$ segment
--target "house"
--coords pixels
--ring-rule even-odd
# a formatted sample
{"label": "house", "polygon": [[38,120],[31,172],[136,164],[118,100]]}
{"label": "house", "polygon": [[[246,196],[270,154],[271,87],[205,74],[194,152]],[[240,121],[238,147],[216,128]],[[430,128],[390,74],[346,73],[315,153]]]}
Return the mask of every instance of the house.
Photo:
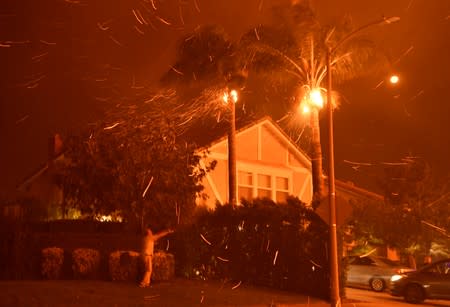
{"label": "house", "polygon": [[[283,202],[288,194],[297,197],[309,206],[312,199],[312,182],[311,161],[307,154],[293,142],[277,123],[267,116],[240,128],[236,133],[237,198],[247,200],[259,197],[267,197],[276,202]],[[205,205],[209,208],[213,208],[218,203],[223,204],[228,202],[228,140],[226,135],[211,142],[207,147],[209,153],[204,165],[215,159],[217,164],[214,170],[208,173],[203,182],[208,199],[198,199],[198,204]],[[384,202],[383,196],[356,186],[350,182],[335,180],[338,225],[343,225],[351,213],[351,207],[353,203],[368,202]],[[317,212],[324,220],[328,222],[328,198],[325,197]],[[327,185],[324,195],[327,196]]]}
{"label": "house", "polygon": [[49,218],[62,218],[62,207],[64,198],[62,189],[55,182],[54,165],[63,159],[63,144],[60,134],[56,134],[49,138],[48,146],[48,159],[46,163],[34,173],[23,181],[17,186],[17,195],[19,199],[25,199],[34,200],[33,204],[34,206],[38,205],[44,212],[40,214]]}
{"label": "house", "polygon": [[[289,194],[295,196],[307,204],[311,204],[312,196],[312,179],[310,158],[298,147],[292,141],[282,129],[271,119],[266,117],[236,130],[236,159],[237,181],[237,199],[247,199],[267,197],[276,202],[283,202]],[[203,183],[207,199],[198,199],[197,203],[213,209],[217,203],[223,204],[228,202],[228,140],[225,136],[210,143],[207,149],[209,153],[203,165],[206,165],[214,159],[217,163],[213,171],[209,172],[204,179]]]}

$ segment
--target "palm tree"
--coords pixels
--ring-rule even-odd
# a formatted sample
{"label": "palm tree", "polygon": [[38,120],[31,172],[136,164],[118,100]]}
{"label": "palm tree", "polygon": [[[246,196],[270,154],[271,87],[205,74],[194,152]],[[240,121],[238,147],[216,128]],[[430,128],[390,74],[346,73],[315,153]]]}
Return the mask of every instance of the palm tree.
{"label": "palm tree", "polygon": [[[322,153],[320,137],[319,112],[323,104],[323,97],[326,90],[323,86],[324,79],[327,74],[326,59],[327,46],[332,45],[352,29],[350,19],[344,19],[342,23],[332,27],[322,27],[318,22],[311,8],[302,2],[295,1],[291,6],[277,10],[276,12],[280,18],[277,23],[279,28],[261,27],[255,31],[257,35],[250,33],[245,36],[244,40],[246,48],[253,51],[255,60],[253,65],[257,70],[271,73],[270,80],[277,82],[289,82],[288,79],[295,79],[295,109],[299,108],[307,113],[311,130],[311,148],[310,152],[312,163],[313,191],[313,208],[317,208],[323,198],[324,180],[322,165]],[[364,68],[374,57],[374,45],[370,40],[360,38],[349,42],[338,51],[332,60],[333,77],[337,82],[346,80],[362,74]],[[333,100],[331,104],[335,109],[338,105],[338,92],[332,92]]]}

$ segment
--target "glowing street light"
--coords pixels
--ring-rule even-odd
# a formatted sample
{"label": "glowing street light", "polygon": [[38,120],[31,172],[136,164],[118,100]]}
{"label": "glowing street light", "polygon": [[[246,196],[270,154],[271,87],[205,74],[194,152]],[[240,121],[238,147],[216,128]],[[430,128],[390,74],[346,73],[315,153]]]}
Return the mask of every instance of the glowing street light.
{"label": "glowing street light", "polygon": [[233,208],[237,206],[237,196],[236,167],[236,141],[235,134],[236,136],[235,115],[235,105],[238,100],[238,93],[235,89],[225,91],[223,97],[223,101],[225,105],[229,106],[230,110],[230,125],[228,133],[228,177],[229,185],[228,183],[229,193],[229,203]]}
{"label": "glowing street light", "polygon": [[397,84],[399,81],[399,76],[397,75],[392,75],[389,79],[390,83],[393,84]]}
{"label": "glowing street light", "polygon": [[330,281],[331,291],[330,295],[331,299],[331,306],[336,307],[341,306],[339,290],[338,252],[337,251],[337,234],[336,215],[335,190],[334,157],[333,115],[332,100],[332,80],[331,59],[335,51],[343,44],[355,35],[372,26],[395,23],[401,19],[398,17],[393,17],[387,18],[383,17],[382,19],[379,19],[364,25],[351,32],[333,46],[327,45],[327,91],[328,113],[329,145],[329,177],[328,181],[329,187],[329,213],[330,257]]}

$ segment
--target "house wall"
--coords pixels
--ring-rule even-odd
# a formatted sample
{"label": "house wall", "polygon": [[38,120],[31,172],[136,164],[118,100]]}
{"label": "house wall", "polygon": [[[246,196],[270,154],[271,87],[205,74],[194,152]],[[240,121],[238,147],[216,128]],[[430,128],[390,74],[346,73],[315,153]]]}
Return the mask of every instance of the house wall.
{"label": "house wall", "polygon": [[[282,199],[287,195],[293,195],[298,197],[304,202],[309,204],[312,198],[312,185],[310,165],[304,165],[309,159],[305,156],[299,157],[299,152],[294,152],[295,148],[282,133],[277,132],[276,127],[267,121],[238,132],[236,136],[236,160],[238,191],[238,200],[244,195],[252,195],[254,199],[259,195],[264,195],[276,201]],[[205,188],[204,193],[208,195],[208,199],[197,199],[198,204],[205,205],[210,208],[215,208],[216,202],[223,203],[228,203],[228,163],[227,138],[208,148],[209,154],[207,162],[213,160],[217,161],[216,168],[206,176],[203,182]]]}

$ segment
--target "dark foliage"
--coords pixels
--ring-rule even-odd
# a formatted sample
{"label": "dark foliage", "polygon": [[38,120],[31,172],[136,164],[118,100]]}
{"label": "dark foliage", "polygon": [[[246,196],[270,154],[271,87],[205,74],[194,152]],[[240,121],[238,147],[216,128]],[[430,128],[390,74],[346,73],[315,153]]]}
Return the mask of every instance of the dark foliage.
{"label": "dark foliage", "polygon": [[287,203],[278,205],[268,199],[256,200],[252,202],[246,202],[234,210],[229,206],[219,206],[213,211],[205,211],[198,214],[196,223],[177,232],[171,248],[177,260],[177,274],[191,277],[231,279],[236,282],[243,282],[308,293],[315,296],[327,297],[329,293],[328,269],[329,265],[327,251],[327,228],[323,221],[311,210],[306,208],[298,199],[290,198]]}
{"label": "dark foliage", "polygon": [[[123,109],[123,114],[112,114],[109,119],[117,125],[105,128],[106,124],[99,123],[89,136],[81,137],[73,137],[68,140],[64,160],[59,167],[60,182],[64,190],[66,202],[85,213],[92,216],[109,214],[119,212],[127,222],[142,225],[152,223],[153,228],[164,228],[189,221],[189,217],[195,206],[195,197],[202,191],[201,180],[209,169],[209,165],[204,168],[199,166],[202,155],[196,152],[196,147],[177,138],[173,124],[166,120],[161,115],[158,119],[144,116],[130,106]],[[127,119],[123,119],[126,113]]]}

